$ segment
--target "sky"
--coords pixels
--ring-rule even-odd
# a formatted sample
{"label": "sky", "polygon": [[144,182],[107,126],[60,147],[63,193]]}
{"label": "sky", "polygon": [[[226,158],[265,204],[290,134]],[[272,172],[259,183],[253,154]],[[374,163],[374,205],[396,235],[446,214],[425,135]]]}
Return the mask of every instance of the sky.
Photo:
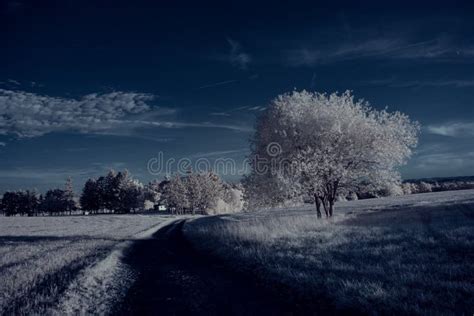
{"label": "sky", "polygon": [[[327,93],[351,90],[357,99],[363,98],[375,108],[403,112],[423,124],[419,145],[408,164],[400,169],[403,179],[415,178],[474,175],[474,6],[468,2],[400,1],[357,2],[325,1],[221,2],[191,1],[48,1],[2,0],[0,6],[0,190],[36,188],[40,191],[62,186],[68,176],[72,177],[78,191],[86,179],[104,174],[110,169],[127,170],[144,182],[165,176],[163,170],[156,168],[150,173],[150,162],[189,159],[233,159],[238,167],[244,165],[256,117],[279,94],[303,89]],[[236,182],[240,175],[227,173],[222,177]]]}

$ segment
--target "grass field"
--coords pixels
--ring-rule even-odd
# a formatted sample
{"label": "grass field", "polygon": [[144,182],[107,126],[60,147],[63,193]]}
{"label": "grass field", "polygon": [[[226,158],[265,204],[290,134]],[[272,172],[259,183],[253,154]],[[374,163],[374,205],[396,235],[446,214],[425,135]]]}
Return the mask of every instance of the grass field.
{"label": "grass field", "polygon": [[346,311],[366,313],[443,314],[460,314],[471,315],[474,311],[474,190],[468,190],[412,195],[408,196],[337,203],[336,216],[332,219],[318,220],[311,208],[289,210],[280,209],[197,219],[185,224],[185,235],[199,251],[222,258],[233,268],[251,274],[270,287],[285,290],[287,295],[312,304],[314,310]]}
{"label": "grass field", "polygon": [[165,216],[119,215],[105,215],[101,216],[30,217],[0,217],[0,314],[24,314],[65,313],[100,312],[101,302],[125,285],[126,278],[116,279],[121,271],[118,267],[120,252],[130,241],[155,231],[159,226],[172,218]]}

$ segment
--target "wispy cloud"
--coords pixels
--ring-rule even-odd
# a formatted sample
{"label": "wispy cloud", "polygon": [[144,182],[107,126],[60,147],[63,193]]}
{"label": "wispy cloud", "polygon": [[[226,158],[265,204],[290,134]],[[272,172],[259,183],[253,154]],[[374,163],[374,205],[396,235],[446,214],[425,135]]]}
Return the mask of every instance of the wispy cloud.
{"label": "wispy cloud", "polygon": [[474,137],[474,122],[450,122],[437,125],[430,125],[426,126],[426,129],[429,133],[443,136],[456,137]]}
{"label": "wispy cloud", "polygon": [[6,143],[4,142],[0,142],[0,147],[5,147],[6,145]]}
{"label": "wispy cloud", "polygon": [[437,60],[437,61],[448,60],[452,60],[462,58],[471,58],[474,54],[474,48],[469,46],[456,45],[445,39],[441,38],[425,41],[411,41],[407,39],[401,38],[374,37],[374,38],[359,39],[348,42],[334,44],[321,48],[314,48],[310,45],[285,51],[283,55],[286,63],[290,66],[311,66],[349,60],[368,58],[403,59]]}
{"label": "wispy cloud", "polygon": [[409,167],[418,177],[449,176],[462,175],[471,175],[474,167],[474,150],[469,146],[464,145],[469,142],[468,140],[460,141],[454,141],[451,139],[436,139],[429,142],[422,143],[411,160],[410,159]]}
{"label": "wispy cloud", "polygon": [[211,112],[210,115],[217,116],[226,116],[228,117],[232,115],[226,112]]}
{"label": "wispy cloud", "polygon": [[219,116],[232,116],[232,114],[236,113],[240,113],[243,111],[247,112],[245,113],[254,112],[261,112],[266,109],[266,106],[242,106],[227,111],[211,112],[210,115]]}
{"label": "wispy cloud", "polygon": [[227,57],[228,61],[234,66],[244,70],[247,69],[248,66],[252,60],[251,55],[245,52],[244,53],[242,46],[236,41],[228,37],[227,41],[230,47],[230,51]]}
{"label": "wispy cloud", "polygon": [[87,169],[61,168],[55,168],[51,169],[45,168],[17,167],[16,168],[4,169],[0,170],[0,178],[19,179],[35,179],[42,180],[47,179],[48,182],[57,183],[62,183],[66,180],[68,176],[78,177],[79,176],[89,176],[93,175],[97,173],[97,168]]}
{"label": "wispy cloud", "polygon": [[19,166],[14,168],[0,169],[0,178],[6,178],[9,180],[32,180],[44,182],[51,184],[58,184],[62,185],[68,177],[74,178],[72,179],[93,177],[108,171],[108,170],[113,169],[118,170],[127,168],[127,164],[124,162],[98,162],[89,164],[87,167],[73,167],[69,166],[65,167],[50,167],[40,166],[42,167]]}
{"label": "wispy cloud", "polygon": [[13,79],[5,79],[1,81],[0,82],[0,86],[1,86],[7,89],[19,89],[21,85],[21,82],[18,81]]}
{"label": "wispy cloud", "polygon": [[440,170],[458,170],[458,171],[463,169],[467,170],[471,169],[472,170],[474,158],[474,151],[458,153],[448,152],[425,154],[415,158],[413,165],[420,169],[429,170],[433,172],[436,172]]}
{"label": "wispy cloud", "polygon": [[474,80],[453,79],[431,80],[408,80],[398,79],[394,77],[383,79],[377,79],[364,81],[360,82],[364,85],[384,86],[393,88],[426,87],[448,87],[465,88],[469,88],[474,86]]}
{"label": "wispy cloud", "polygon": [[225,80],[227,81],[222,81],[208,84],[201,86],[197,88],[198,90],[203,89],[205,89],[219,86],[226,85],[237,82],[237,80]]}
{"label": "wispy cloud", "polygon": [[13,79],[7,79],[7,83],[8,82],[15,85],[20,85],[22,84],[18,81]]}
{"label": "wispy cloud", "polygon": [[234,154],[238,154],[243,153],[248,151],[248,149],[246,148],[240,148],[242,149],[232,150],[214,151],[206,152],[202,152],[196,153],[188,157],[192,158],[203,158],[214,157],[218,156],[219,157],[223,157],[230,156]]}
{"label": "wispy cloud", "polygon": [[245,125],[229,124],[225,124],[209,122],[184,122],[162,121],[128,121],[132,124],[136,124],[138,123],[143,126],[148,126],[166,128],[211,128],[226,129],[241,132],[253,132],[253,127]]}

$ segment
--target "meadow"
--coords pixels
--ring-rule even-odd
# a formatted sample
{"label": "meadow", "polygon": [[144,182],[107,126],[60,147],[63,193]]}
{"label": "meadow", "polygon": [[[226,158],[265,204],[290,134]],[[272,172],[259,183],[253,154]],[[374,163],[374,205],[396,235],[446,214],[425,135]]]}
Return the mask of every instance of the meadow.
{"label": "meadow", "polygon": [[309,307],[314,311],[337,312],[425,314],[471,314],[474,310],[474,190],[465,190],[411,195],[407,196],[345,202],[338,203],[334,218],[318,220],[312,207],[277,209],[195,219],[187,222],[184,228],[185,235],[197,250],[205,254],[217,257],[236,271],[254,276],[257,281],[279,292],[282,297],[295,301],[295,309],[301,303],[305,306],[302,312],[306,312]]}
{"label": "meadow", "polygon": [[12,314],[19,315],[34,314],[95,313],[107,310],[108,306],[125,290],[133,278],[121,264],[121,252],[134,240],[147,236],[172,219],[174,217],[159,215],[102,215],[98,216],[3,217],[0,218],[0,314]]}

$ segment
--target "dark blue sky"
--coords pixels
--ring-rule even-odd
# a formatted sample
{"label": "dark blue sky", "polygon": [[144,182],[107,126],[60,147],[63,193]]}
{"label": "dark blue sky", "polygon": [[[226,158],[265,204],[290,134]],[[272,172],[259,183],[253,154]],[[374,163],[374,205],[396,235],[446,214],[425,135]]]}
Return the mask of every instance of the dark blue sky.
{"label": "dark blue sky", "polygon": [[362,5],[340,2],[233,2],[224,3],[167,1],[41,1],[3,0],[0,7],[0,33],[2,40],[0,58],[0,190],[36,187],[41,190],[61,185],[69,174],[79,187],[87,177],[102,175],[108,168],[128,169],[144,182],[154,178],[147,171],[147,162],[161,151],[165,158],[234,158],[239,164],[248,152],[248,141],[257,114],[276,95],[296,89],[303,89],[329,92],[351,90],[357,98],[364,98],[377,108],[403,111],[422,123],[423,128],[417,153],[402,171],[403,178],[474,175],[474,7],[466,2],[398,2],[379,4],[366,2]]}

